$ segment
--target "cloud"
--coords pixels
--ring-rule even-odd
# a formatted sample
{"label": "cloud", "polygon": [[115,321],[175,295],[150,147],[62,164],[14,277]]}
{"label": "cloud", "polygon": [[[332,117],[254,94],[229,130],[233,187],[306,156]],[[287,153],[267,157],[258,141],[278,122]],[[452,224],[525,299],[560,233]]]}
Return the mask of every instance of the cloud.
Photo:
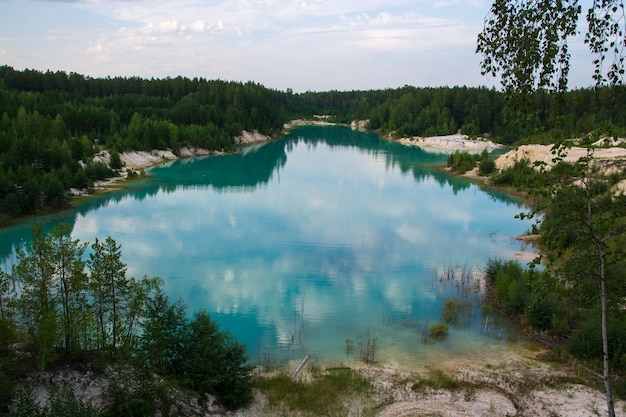
{"label": "cloud", "polygon": [[[400,85],[449,84],[444,78],[453,73],[453,80],[468,79],[467,73],[437,68],[432,63],[459,56],[459,51],[467,49],[469,58],[474,54],[475,35],[479,32],[487,6],[477,6],[481,1],[464,2],[448,1],[448,7],[425,0],[344,0],[340,2],[325,0],[249,0],[111,1],[89,0],[70,2],[49,2],[48,10],[34,9],[35,2],[8,1],[20,12],[26,11],[41,23],[36,27],[48,40],[44,50],[35,30],[22,28],[33,48],[23,42],[14,47],[35,57],[20,66],[81,72],[92,76],[129,75],[160,77],[181,75],[258,82],[272,88],[293,88],[297,91],[333,89],[360,89],[396,87]],[[5,60],[14,65],[18,58],[7,53]],[[481,79],[477,63],[471,62],[464,67],[476,66],[475,77]],[[5,38],[18,32],[6,32]],[[450,13],[450,6],[455,7],[455,14]],[[461,84],[476,84],[468,80]],[[9,49],[0,42],[0,48]]]}

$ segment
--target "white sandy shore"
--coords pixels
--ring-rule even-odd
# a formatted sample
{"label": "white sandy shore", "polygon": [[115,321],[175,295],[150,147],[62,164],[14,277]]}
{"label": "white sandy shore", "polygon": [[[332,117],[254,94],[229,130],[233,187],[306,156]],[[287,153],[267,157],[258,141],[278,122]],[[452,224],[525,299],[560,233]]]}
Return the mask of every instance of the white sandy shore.
{"label": "white sandy shore", "polygon": [[[150,152],[144,151],[139,151],[125,152],[120,154],[120,160],[122,161],[123,167],[120,171],[118,176],[109,178],[105,180],[94,182],[94,190],[101,191],[111,189],[115,184],[128,178],[130,172],[137,172],[143,169],[173,161],[178,159],[217,154],[219,152],[213,152],[206,149],[185,147],[180,149],[180,156],[175,155],[171,150],[154,150]],[[104,163],[110,166],[110,154],[108,150],[103,150],[94,156],[94,161]],[[70,192],[74,197],[82,196],[87,194],[87,190],[82,190],[71,188]]]}
{"label": "white sandy shore", "polygon": [[418,146],[429,151],[449,153],[453,152],[457,150],[462,151],[466,151],[472,153],[479,153],[486,149],[488,151],[502,147],[502,145],[493,142],[482,138],[478,139],[470,139],[467,135],[459,134],[430,137],[419,137],[403,138],[396,140],[400,143],[409,146]]}
{"label": "white sandy shore", "polygon": [[329,122],[325,120],[322,116],[317,116],[322,118],[320,119],[311,120],[307,119],[296,119],[284,124],[283,131],[287,132],[297,127],[306,126],[332,126],[337,125],[337,123]]}

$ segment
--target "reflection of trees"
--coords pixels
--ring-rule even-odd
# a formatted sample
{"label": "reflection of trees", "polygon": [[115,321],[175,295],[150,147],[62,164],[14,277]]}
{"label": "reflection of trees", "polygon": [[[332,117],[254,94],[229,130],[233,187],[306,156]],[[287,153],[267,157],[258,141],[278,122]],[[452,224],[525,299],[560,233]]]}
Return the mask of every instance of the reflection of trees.
{"label": "reflection of trees", "polygon": [[[160,192],[171,193],[178,189],[201,188],[209,188],[222,192],[247,192],[269,183],[273,175],[280,175],[280,170],[287,162],[287,156],[298,144],[303,143],[314,148],[320,144],[333,148],[345,148],[354,149],[363,154],[384,158],[388,169],[397,168],[404,174],[412,174],[417,183],[433,179],[442,187],[450,187],[455,193],[469,188],[472,184],[470,180],[453,176],[439,169],[447,159],[446,155],[426,152],[418,147],[409,147],[393,142],[382,140],[377,134],[354,131],[347,127],[304,126],[293,131],[283,139],[245,148],[241,153],[176,161],[168,165],[152,168],[150,176],[145,179],[125,183],[124,189],[95,196],[77,205],[76,209],[36,220],[48,232],[56,223],[63,222],[73,225],[77,216],[120,202],[127,198],[142,200],[154,196]],[[15,242],[28,241],[33,222],[10,232],[0,243],[0,260],[11,255]],[[506,195],[488,190],[486,192],[496,201],[507,203],[511,201]]]}
{"label": "reflection of trees", "polygon": [[73,226],[76,220],[77,214],[75,210],[66,210],[57,213],[39,217],[21,222],[18,224],[1,230],[0,247],[0,269],[10,270],[11,264],[16,259],[12,256],[17,248],[23,247],[31,241],[32,229],[36,223],[41,227],[44,234],[50,234],[55,226],[60,223],[66,223]]}
{"label": "reflection of trees", "polygon": [[[107,194],[105,199],[99,199],[93,203],[81,205],[77,210],[82,214],[106,205],[111,201],[118,202],[130,196],[140,201],[161,191],[171,193],[178,189],[207,188],[225,192],[233,191],[240,192],[254,191],[258,187],[269,183],[273,175],[280,175],[279,171],[287,163],[287,156],[298,144],[303,143],[313,148],[323,144],[331,148],[345,148],[354,149],[361,153],[385,159],[386,166],[390,169],[395,168],[406,174],[411,173],[418,184],[432,178],[443,187],[450,187],[455,193],[469,188],[472,184],[470,180],[453,176],[438,169],[446,161],[447,155],[426,152],[418,147],[409,147],[381,139],[377,134],[354,131],[346,127],[334,127],[306,126],[298,128],[281,140],[247,148],[240,153],[187,160],[180,160],[166,166],[154,168],[150,177],[145,180],[129,184],[123,191]],[[487,192],[499,201],[507,202],[505,194]]]}

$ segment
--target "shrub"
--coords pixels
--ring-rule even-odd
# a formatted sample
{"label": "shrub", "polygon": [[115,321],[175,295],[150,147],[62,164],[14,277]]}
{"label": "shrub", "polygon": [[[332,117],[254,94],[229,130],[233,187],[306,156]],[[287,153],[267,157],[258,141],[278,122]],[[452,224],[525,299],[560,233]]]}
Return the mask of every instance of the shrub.
{"label": "shrub", "polygon": [[476,157],[472,155],[465,151],[461,152],[457,150],[452,154],[448,157],[447,166],[454,171],[463,173],[472,169],[476,166]]}
{"label": "shrub", "polygon": [[555,295],[553,294],[539,294],[535,293],[530,297],[530,301],[525,312],[525,316],[531,326],[536,330],[542,331],[551,329],[553,320],[557,312],[558,307]]}
{"label": "shrub", "polygon": [[[601,318],[599,310],[589,315],[578,331],[574,332],[570,340],[569,347],[570,351],[576,356],[585,359],[592,359],[601,361],[603,356]],[[613,315],[609,315],[607,326],[610,359],[614,366],[621,368],[623,372],[626,368],[626,363],[624,360],[626,353],[626,322],[622,313]]]}
{"label": "shrub", "polygon": [[444,302],[443,310],[440,317],[447,323],[457,326],[464,326],[469,323],[472,313],[472,304],[469,300],[460,298],[447,298]]}
{"label": "shrub", "polygon": [[508,261],[498,260],[488,260],[485,278],[488,286],[488,291],[494,299],[495,303],[503,308],[508,314],[515,315],[523,314],[530,293],[526,274],[519,262],[512,260]]}
{"label": "shrub", "polygon": [[201,394],[207,393],[216,395],[219,402],[228,409],[235,409],[249,404],[252,399],[252,378],[251,374],[253,366],[247,364],[244,345],[239,344],[231,334],[220,330],[218,325],[212,320],[207,312],[202,311],[195,314],[194,318],[187,327],[182,340],[183,354],[179,356],[180,366],[176,367],[181,370],[178,374],[185,385]]}
{"label": "shrub", "polygon": [[534,169],[530,164],[528,160],[516,161],[512,167],[502,170],[498,175],[494,176],[493,181],[495,185],[504,186],[511,186],[522,189],[531,189],[539,186],[539,182],[541,181],[541,174]]}
{"label": "shrub", "polygon": [[432,338],[437,339],[441,339],[445,338],[448,334],[449,330],[448,325],[444,323],[435,323],[437,324],[430,325],[429,328],[429,333]]}
{"label": "shrub", "polygon": [[252,383],[251,372],[253,367],[247,363],[244,345],[239,344],[230,333],[222,331],[205,311],[198,312],[191,321],[185,320],[185,306],[180,302],[170,304],[168,298],[159,290],[146,307],[147,319],[144,325],[144,333],[140,340],[139,352],[146,365],[156,372],[177,378],[181,385],[196,391],[202,396],[206,394],[215,395],[220,403],[227,408],[234,409],[247,405],[252,399]]}
{"label": "shrub", "polygon": [[110,154],[110,158],[109,163],[110,168],[114,170],[118,170],[122,168],[123,164],[121,160],[119,152],[116,150],[112,150]]}
{"label": "shrub", "polygon": [[479,164],[479,175],[484,176],[491,175],[494,171],[495,173],[496,166],[495,161],[492,160],[487,158],[488,159],[482,159]]}
{"label": "shrub", "polygon": [[85,400],[77,396],[71,388],[53,386],[50,390],[47,400],[41,405],[36,398],[35,393],[31,388],[24,386],[20,386],[16,391],[16,397],[11,407],[11,411],[7,415],[11,417],[96,417],[100,415],[99,411]]}
{"label": "shrub", "polygon": [[169,415],[168,411],[172,408],[174,401],[169,395],[167,387],[164,382],[158,382],[151,373],[135,368],[121,369],[116,378],[110,381],[107,390],[111,403],[107,409],[103,414],[104,417],[124,416],[135,417],[152,417],[158,412]]}

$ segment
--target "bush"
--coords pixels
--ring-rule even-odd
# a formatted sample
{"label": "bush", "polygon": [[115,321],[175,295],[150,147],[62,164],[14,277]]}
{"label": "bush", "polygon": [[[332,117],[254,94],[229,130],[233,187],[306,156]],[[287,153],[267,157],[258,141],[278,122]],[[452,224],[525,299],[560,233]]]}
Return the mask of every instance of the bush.
{"label": "bush", "polygon": [[473,311],[472,304],[469,300],[460,298],[447,298],[444,302],[443,310],[440,317],[447,323],[449,323],[455,326],[464,326],[469,324]]}
{"label": "bush", "polygon": [[71,388],[65,387],[58,388],[54,386],[50,389],[48,399],[41,405],[36,398],[35,393],[31,388],[24,386],[20,386],[16,391],[16,397],[10,411],[6,416],[13,417],[94,417],[100,416],[99,411],[85,400],[77,396]]}
{"label": "bush", "polygon": [[435,323],[437,324],[430,325],[429,328],[429,334],[432,338],[437,339],[443,339],[448,336],[449,329],[447,324],[443,323]]}
{"label": "bush", "polygon": [[558,307],[555,295],[553,294],[535,294],[530,297],[530,301],[525,312],[525,316],[531,326],[536,330],[542,331],[551,329],[553,320],[557,312]]}
{"label": "bush", "polygon": [[461,152],[457,150],[452,154],[448,157],[447,166],[453,170],[453,171],[462,173],[473,169],[476,165],[476,157],[472,155],[465,151]]}
{"label": "bush", "polygon": [[514,166],[503,170],[493,178],[494,185],[505,186],[511,186],[522,189],[531,189],[540,186],[541,174],[534,169],[530,164],[528,160],[521,160],[515,162]]}
{"label": "bush", "polygon": [[119,152],[116,150],[112,150],[110,153],[110,157],[109,164],[110,168],[114,170],[118,170],[122,168],[123,164],[121,160]]}
{"label": "bush", "polygon": [[109,383],[107,391],[111,401],[111,404],[103,414],[104,417],[124,416],[133,417],[151,417],[159,413],[163,415],[169,415],[174,403],[168,391],[168,388],[163,381],[157,381],[151,373],[141,369],[135,368],[127,368],[120,371],[118,376]]}
{"label": "bush", "polygon": [[518,315],[523,313],[529,297],[529,290],[528,285],[524,271],[518,261],[509,261],[502,264],[495,277],[495,281],[493,285],[493,294],[498,304],[509,314],[514,315]]}
{"label": "bush", "polygon": [[[601,361],[603,356],[603,350],[601,320],[601,313],[598,311],[589,315],[578,331],[574,332],[570,340],[569,347],[570,351],[576,356],[585,359],[591,359]],[[626,321],[622,313],[608,316],[607,326],[609,349],[609,358],[615,368],[621,368],[622,372],[626,370],[626,336]]]}
{"label": "bush", "polygon": [[230,333],[221,331],[216,323],[210,318],[209,314],[203,311],[196,313],[192,321],[185,320],[185,306],[180,302],[170,304],[168,298],[159,290],[146,307],[147,317],[139,349],[141,358],[150,369],[160,374],[176,377],[181,385],[196,391],[203,397],[207,394],[215,395],[220,403],[227,408],[234,409],[247,405],[252,399],[252,383],[251,372],[253,367],[247,364],[244,345],[239,344]]}
{"label": "bush", "polygon": [[491,174],[496,171],[496,166],[495,161],[492,160],[487,158],[488,159],[482,159],[479,164],[479,175],[484,176],[486,176]]}
{"label": "bush", "polygon": [[12,398],[12,396],[16,382],[14,377],[9,374],[4,363],[6,359],[2,358],[0,361],[0,415],[4,415],[8,410],[8,406]]}
{"label": "bush", "polygon": [[220,330],[218,325],[211,319],[208,313],[202,311],[195,314],[193,321],[188,325],[183,338],[183,353],[180,357],[179,376],[185,385],[201,394],[207,393],[216,395],[219,402],[228,409],[234,409],[242,407],[250,403],[252,399],[252,365],[248,365],[244,345],[239,344],[231,334]]}
{"label": "bush", "polygon": [[531,270],[527,272],[530,281],[533,285],[534,290],[530,298],[524,314],[526,321],[534,330],[543,331],[548,331],[553,335],[568,335],[570,332],[570,317],[566,299],[565,297],[559,297],[559,291],[563,288],[558,285],[550,286],[551,290],[546,290],[544,285],[536,285],[537,283],[548,282],[552,279],[548,272],[539,272]]}

